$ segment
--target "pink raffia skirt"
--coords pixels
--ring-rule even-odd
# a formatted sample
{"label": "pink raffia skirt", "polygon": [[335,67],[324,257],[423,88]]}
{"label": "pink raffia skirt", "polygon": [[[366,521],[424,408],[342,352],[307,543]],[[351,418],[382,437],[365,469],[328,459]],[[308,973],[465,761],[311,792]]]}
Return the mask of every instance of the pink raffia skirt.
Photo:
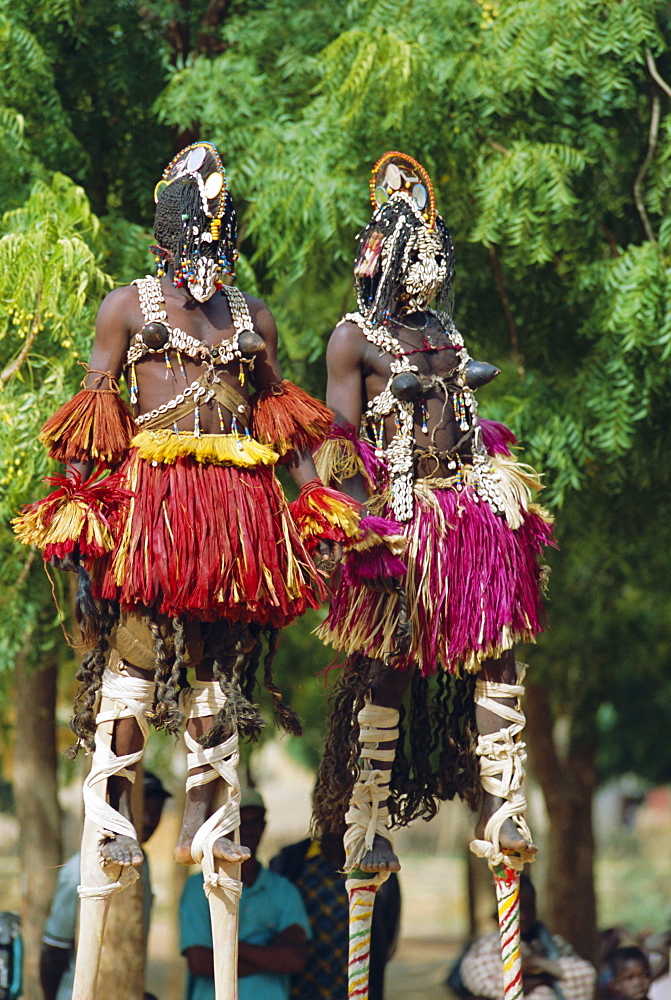
{"label": "pink raffia skirt", "polygon": [[[497,658],[517,642],[532,642],[545,623],[540,588],[544,570],[539,561],[544,546],[553,544],[552,521],[543,508],[526,500],[531,470],[504,458],[498,472],[509,480],[508,500],[520,496],[509,518],[497,513],[468,485],[463,489],[435,487],[429,479],[415,482],[414,518],[402,526],[409,545],[404,556],[408,569],[403,583],[407,597],[407,615],[412,624],[412,640],[407,654],[392,662],[401,670],[416,665],[424,676],[433,675],[441,668],[450,672],[477,671],[483,659]],[[346,655],[362,654],[379,660],[396,654],[395,639],[399,618],[397,595],[379,592],[362,585],[337,587],[329,613],[318,633],[323,640]],[[381,517],[393,517],[390,507],[382,502],[373,512]]]}

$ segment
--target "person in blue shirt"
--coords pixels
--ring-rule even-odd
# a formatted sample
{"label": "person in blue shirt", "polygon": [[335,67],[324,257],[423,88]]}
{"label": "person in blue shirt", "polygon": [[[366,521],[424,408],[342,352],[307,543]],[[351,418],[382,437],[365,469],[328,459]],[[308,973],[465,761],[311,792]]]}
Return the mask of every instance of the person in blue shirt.
{"label": "person in blue shirt", "polygon": [[[265,828],[265,807],[262,797],[255,789],[244,789],[240,811],[240,843],[251,851],[251,856],[241,866],[242,893],[239,910],[238,1000],[289,1000],[290,975],[303,970],[307,957],[307,941],[311,935],[305,908],[298,890],[285,878],[265,868],[255,856]],[[212,932],[208,902],[203,889],[203,877],[199,872],[186,880],[180,903],[180,950],[186,959],[188,971],[185,1000],[215,1000]]]}

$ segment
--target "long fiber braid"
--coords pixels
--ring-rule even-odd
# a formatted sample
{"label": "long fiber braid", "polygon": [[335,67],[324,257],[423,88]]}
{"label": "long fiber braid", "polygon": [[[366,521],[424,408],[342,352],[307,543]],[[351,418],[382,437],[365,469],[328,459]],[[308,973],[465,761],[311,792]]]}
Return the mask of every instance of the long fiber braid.
{"label": "long fiber braid", "polygon": [[253,740],[257,739],[265,723],[255,706],[242,688],[239,677],[244,676],[247,662],[251,652],[257,643],[251,636],[249,628],[239,623],[231,625],[219,639],[213,649],[212,671],[225,697],[225,702],[216,715],[211,726],[200,738],[198,742],[205,748],[216,746],[226,739],[236,730],[242,735]]}
{"label": "long fiber braid", "polygon": [[[429,681],[415,670],[411,682],[409,711],[402,710],[399,722],[399,742],[390,780],[390,815],[395,826],[404,826],[416,818],[431,819],[437,813],[436,792],[437,781],[433,771],[431,759],[432,733],[433,729],[429,701]],[[406,742],[410,752],[406,758]]]}
{"label": "long fiber braid", "polygon": [[155,693],[153,724],[157,730],[165,729],[173,735],[177,735],[183,722],[183,714],[179,707],[179,693],[184,680],[184,657],[185,649],[183,621],[176,617],[172,621],[175,643],[175,657],[172,665],[168,658],[165,639],[157,622],[149,620],[149,628],[154,640],[155,673],[154,678],[156,686]]}
{"label": "long fiber braid", "polygon": [[278,647],[281,630],[276,628],[265,628],[265,634],[267,639],[268,651],[263,661],[264,673],[264,685],[267,692],[271,695],[274,711],[274,717],[276,724],[290,734],[298,736],[302,735],[302,725],[296,712],[288,705],[284,703],[283,696],[279,688],[275,683],[272,668],[275,655]]}
{"label": "long fiber braid", "polygon": [[227,739],[235,730],[253,739],[257,738],[264,724],[255,706],[250,703],[241,691],[237,678],[239,671],[243,670],[249,644],[245,637],[247,631],[243,625],[234,625],[227,634],[227,643],[219,649],[213,660],[213,674],[226,698],[225,702],[218,712],[211,726],[199,739],[199,743],[206,748],[215,746]]}
{"label": "long fiber braid", "polygon": [[315,832],[336,829],[343,823],[353,787],[358,776],[359,734],[357,716],[364,703],[365,694],[370,689],[373,661],[362,655],[355,655],[349,659],[342,669],[335,686],[331,700],[332,706],[325,739],[324,750],[318,773],[314,797],[312,826]]}
{"label": "long fiber braid", "polygon": [[72,719],[70,723],[71,729],[78,739],[78,743],[67,751],[67,755],[73,760],[83,745],[90,753],[95,751],[95,734],[96,728],[95,711],[104,671],[106,667],[110,633],[118,620],[119,608],[115,602],[103,601],[99,607],[99,630],[96,645],[85,654],[76,676],[79,685],[75,698]]}
{"label": "long fiber braid", "polygon": [[440,740],[438,770],[439,781],[437,795],[442,800],[452,799],[457,795],[466,801],[474,812],[480,807],[481,789],[478,758],[475,753],[477,738],[474,697],[476,675],[470,674],[459,678],[442,671],[438,678],[437,706],[439,719],[444,720],[440,732]]}

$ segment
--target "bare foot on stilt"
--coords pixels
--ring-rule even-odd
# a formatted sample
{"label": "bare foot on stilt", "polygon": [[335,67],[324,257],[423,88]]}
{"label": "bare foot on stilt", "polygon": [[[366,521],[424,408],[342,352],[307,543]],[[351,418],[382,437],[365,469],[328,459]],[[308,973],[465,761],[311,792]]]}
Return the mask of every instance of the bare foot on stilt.
{"label": "bare foot on stilt", "polygon": [[[503,823],[499,833],[499,842],[501,851],[505,854],[512,855],[518,854],[531,860],[531,856],[535,855],[538,849],[531,840],[527,840],[520,832],[511,818],[506,818]],[[483,797],[482,811],[475,828],[475,838],[484,839],[485,829],[488,821],[501,806],[505,803],[504,799],[485,793]]]}
{"label": "bare foot on stilt", "polygon": [[374,873],[387,871],[392,872],[396,872],[400,871],[401,867],[398,857],[394,852],[390,842],[385,838],[376,833],[372,848],[365,853],[362,859],[357,867],[362,871],[368,873]]}
{"label": "bare foot on stilt", "polygon": [[105,863],[119,865],[123,867],[141,867],[143,860],[143,853],[137,840],[126,835],[117,834],[114,838],[106,841],[100,849]]}
{"label": "bare foot on stilt", "polygon": [[[225,837],[221,837],[214,843],[213,854],[215,858],[228,863],[242,863],[250,857],[249,849],[237,844]],[[190,865],[195,863],[191,851],[192,838],[181,838],[174,851],[174,860],[180,864]]]}

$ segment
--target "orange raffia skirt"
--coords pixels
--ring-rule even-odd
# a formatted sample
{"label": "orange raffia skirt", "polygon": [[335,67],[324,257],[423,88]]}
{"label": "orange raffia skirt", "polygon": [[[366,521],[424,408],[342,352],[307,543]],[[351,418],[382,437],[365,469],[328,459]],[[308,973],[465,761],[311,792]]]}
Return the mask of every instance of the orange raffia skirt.
{"label": "orange raffia skirt", "polygon": [[202,460],[202,456],[186,455],[163,462],[142,458],[134,446],[119,469],[125,486],[134,496],[115,524],[115,549],[94,562],[90,569],[96,596],[119,602],[124,611],[144,606],[171,617],[185,615],[209,621],[220,619],[282,628],[310,608],[316,608],[326,597],[326,589],[299,534],[271,465],[253,465],[244,468]]}

